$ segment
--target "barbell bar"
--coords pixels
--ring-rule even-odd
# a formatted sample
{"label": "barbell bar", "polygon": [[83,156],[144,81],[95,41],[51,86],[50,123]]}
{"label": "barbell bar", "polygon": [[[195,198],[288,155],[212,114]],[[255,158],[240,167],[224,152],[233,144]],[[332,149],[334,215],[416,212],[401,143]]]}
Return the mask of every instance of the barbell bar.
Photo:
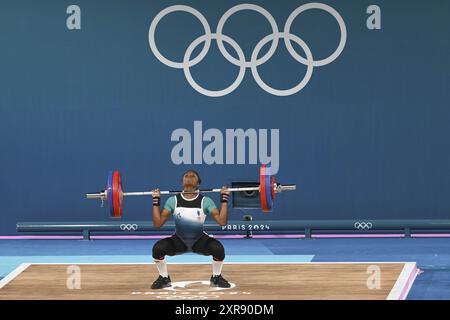
{"label": "barbell bar", "polygon": [[[151,196],[153,191],[135,192],[124,192],[123,190],[122,179],[119,171],[109,171],[106,189],[96,193],[86,193],[86,199],[100,199],[102,206],[105,201],[109,208],[110,216],[114,218],[121,218],[123,214],[123,196]],[[227,188],[227,191],[233,192],[254,191],[260,191],[260,196],[261,208],[263,212],[269,212],[272,210],[275,197],[275,194],[285,191],[292,191],[296,190],[296,184],[288,184],[284,185],[276,183],[273,174],[272,176],[270,166],[262,165],[260,169],[260,182],[259,186],[251,187],[243,187]],[[174,190],[160,191],[160,195],[166,195],[184,193],[204,193],[221,192],[222,188],[214,188],[212,189],[204,189],[193,191]]]}

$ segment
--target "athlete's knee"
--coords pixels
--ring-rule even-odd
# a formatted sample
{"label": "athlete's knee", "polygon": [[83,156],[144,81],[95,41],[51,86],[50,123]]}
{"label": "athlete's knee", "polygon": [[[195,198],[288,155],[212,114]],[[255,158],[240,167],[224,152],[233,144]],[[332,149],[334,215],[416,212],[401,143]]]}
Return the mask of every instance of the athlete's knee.
{"label": "athlete's knee", "polygon": [[156,242],[152,249],[152,257],[159,260],[164,259],[165,254],[166,255],[170,255],[171,252],[169,244],[164,240],[166,239],[163,239]]}
{"label": "athlete's knee", "polygon": [[225,251],[224,247],[219,241],[214,239],[214,241],[210,241],[209,245],[208,245],[210,253],[213,257],[213,259],[217,261],[221,261],[224,260],[225,256]]}

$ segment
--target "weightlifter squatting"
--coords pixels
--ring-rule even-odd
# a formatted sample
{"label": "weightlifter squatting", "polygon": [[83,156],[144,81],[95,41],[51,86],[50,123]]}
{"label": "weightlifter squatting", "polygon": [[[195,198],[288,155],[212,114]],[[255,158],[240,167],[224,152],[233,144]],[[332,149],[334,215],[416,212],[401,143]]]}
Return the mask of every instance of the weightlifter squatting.
{"label": "weightlifter squatting", "polygon": [[171,286],[171,280],[167,270],[166,255],[172,256],[188,252],[194,252],[203,255],[212,256],[212,275],[210,279],[210,286],[217,287],[229,288],[230,284],[221,274],[225,253],[223,245],[217,240],[207,234],[203,229],[205,219],[207,215],[211,215],[217,223],[222,226],[227,224],[228,216],[227,204],[230,192],[224,186],[221,190],[220,211],[216,206],[212,199],[197,192],[201,183],[201,179],[198,173],[194,170],[188,170],[183,174],[182,179],[183,192],[167,199],[162,212],[160,209],[160,190],[156,189],[152,190],[153,207],[153,223],[154,227],[159,228],[167,221],[171,214],[174,216],[175,224],[175,233],[171,236],[160,240],[155,243],[152,250],[152,256],[159,272],[159,276],[153,283],[151,289],[159,289]]}

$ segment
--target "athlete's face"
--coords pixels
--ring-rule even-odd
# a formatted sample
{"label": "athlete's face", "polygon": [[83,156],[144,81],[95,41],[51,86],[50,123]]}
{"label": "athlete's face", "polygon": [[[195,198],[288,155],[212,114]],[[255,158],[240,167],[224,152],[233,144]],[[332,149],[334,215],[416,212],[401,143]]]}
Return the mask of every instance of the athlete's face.
{"label": "athlete's face", "polygon": [[183,177],[183,189],[186,191],[193,191],[197,189],[198,189],[199,183],[197,175],[193,172],[187,172]]}

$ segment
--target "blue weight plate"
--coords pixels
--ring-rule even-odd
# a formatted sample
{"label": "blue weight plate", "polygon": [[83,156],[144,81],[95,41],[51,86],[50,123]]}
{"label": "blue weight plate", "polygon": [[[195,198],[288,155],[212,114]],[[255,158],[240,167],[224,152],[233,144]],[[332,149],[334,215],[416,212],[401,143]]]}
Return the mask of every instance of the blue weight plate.
{"label": "blue weight plate", "polygon": [[273,202],[271,188],[271,168],[268,166],[267,165],[265,175],[266,197],[267,209],[272,210],[273,206]]}
{"label": "blue weight plate", "polygon": [[107,191],[107,203],[111,217],[114,217],[114,213],[113,196],[113,171],[109,171],[108,175],[106,193]]}

